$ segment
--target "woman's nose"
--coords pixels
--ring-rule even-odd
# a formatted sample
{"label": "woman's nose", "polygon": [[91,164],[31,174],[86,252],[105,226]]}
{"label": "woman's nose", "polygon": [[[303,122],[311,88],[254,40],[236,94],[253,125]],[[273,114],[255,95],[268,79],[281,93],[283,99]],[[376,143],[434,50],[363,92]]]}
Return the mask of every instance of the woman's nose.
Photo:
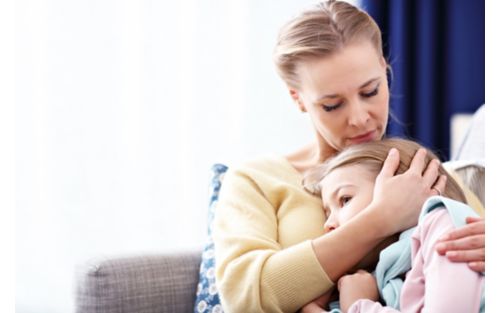
{"label": "woman's nose", "polygon": [[349,124],[352,126],[363,129],[368,122],[370,118],[370,113],[369,113],[367,105],[358,100],[351,102],[351,107],[349,119]]}

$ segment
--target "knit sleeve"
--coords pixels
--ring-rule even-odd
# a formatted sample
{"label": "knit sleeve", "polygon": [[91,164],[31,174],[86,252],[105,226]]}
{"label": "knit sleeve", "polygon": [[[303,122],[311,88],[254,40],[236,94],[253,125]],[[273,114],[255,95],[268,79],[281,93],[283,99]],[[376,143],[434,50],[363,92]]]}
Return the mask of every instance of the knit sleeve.
{"label": "knit sleeve", "polygon": [[331,287],[332,283],[317,260],[310,240],[299,243],[283,249],[279,243],[277,209],[271,203],[260,185],[242,170],[229,171],[225,177],[216,211],[214,223],[214,238],[216,258],[216,281],[225,312],[294,312]]}

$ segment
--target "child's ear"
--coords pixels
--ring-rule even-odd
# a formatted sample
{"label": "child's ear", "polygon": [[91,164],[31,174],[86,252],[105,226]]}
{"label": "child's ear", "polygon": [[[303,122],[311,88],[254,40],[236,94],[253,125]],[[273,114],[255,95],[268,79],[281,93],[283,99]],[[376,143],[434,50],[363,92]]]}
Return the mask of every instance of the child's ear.
{"label": "child's ear", "polygon": [[301,111],[303,112],[307,112],[302,99],[299,93],[296,89],[292,88],[289,88],[289,93],[293,100],[298,106]]}

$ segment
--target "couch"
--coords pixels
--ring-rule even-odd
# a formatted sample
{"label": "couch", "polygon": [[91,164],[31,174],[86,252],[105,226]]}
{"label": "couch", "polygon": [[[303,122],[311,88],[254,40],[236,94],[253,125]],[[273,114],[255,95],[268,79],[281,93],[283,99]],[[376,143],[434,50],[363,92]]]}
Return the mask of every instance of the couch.
{"label": "couch", "polygon": [[[193,312],[199,275],[202,250],[196,250],[155,255],[143,255],[94,259],[78,267],[76,274],[76,290],[75,301],[77,313],[140,313]],[[475,114],[457,153],[447,167],[455,170],[464,183],[477,193],[479,199],[484,203],[484,104]]]}
{"label": "couch", "polygon": [[154,255],[141,255],[124,257],[92,259],[78,267],[76,273],[77,277],[75,306],[77,313],[140,313],[193,312],[202,250],[197,250]]}

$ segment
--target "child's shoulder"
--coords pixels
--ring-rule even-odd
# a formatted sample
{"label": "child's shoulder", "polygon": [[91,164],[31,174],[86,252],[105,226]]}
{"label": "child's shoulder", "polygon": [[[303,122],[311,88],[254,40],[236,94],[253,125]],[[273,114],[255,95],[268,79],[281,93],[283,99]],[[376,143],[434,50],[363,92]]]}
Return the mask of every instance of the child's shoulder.
{"label": "child's shoulder", "polygon": [[422,219],[419,224],[419,227],[430,230],[436,228],[440,229],[444,227],[450,228],[454,228],[454,225],[450,215],[449,211],[442,207],[443,208],[438,208],[426,214],[425,218]]}
{"label": "child's shoulder", "polygon": [[423,219],[421,219],[413,237],[419,237],[420,241],[430,241],[434,242],[438,241],[440,237],[451,230],[455,228],[454,224],[448,211],[444,208],[437,208],[428,213]]}
{"label": "child's shoulder", "polygon": [[442,196],[434,196],[427,199],[422,208],[419,220],[419,227],[430,230],[440,230],[461,227],[466,225],[466,218],[469,216],[478,216],[478,214],[467,204]]}

